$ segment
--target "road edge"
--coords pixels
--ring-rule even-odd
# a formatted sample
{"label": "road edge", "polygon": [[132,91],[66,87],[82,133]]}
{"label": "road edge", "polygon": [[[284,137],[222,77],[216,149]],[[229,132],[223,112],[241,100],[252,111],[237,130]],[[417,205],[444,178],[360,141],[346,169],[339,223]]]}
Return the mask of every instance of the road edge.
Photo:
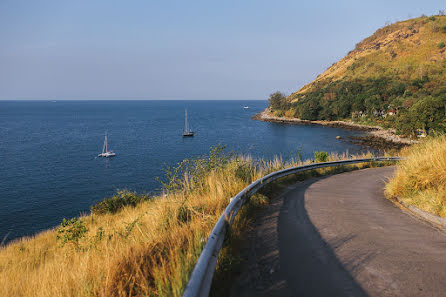
{"label": "road edge", "polygon": [[395,196],[388,198],[390,200],[395,204],[400,207],[400,208],[422,220],[434,226],[443,230],[446,230],[446,218],[441,217],[436,215],[420,209],[417,207],[413,205],[408,204],[402,201],[403,200],[398,197]]}

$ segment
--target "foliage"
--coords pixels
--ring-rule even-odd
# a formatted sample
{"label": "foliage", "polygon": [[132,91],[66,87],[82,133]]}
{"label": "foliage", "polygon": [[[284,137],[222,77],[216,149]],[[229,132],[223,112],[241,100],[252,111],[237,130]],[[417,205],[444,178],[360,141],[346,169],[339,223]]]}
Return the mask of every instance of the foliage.
{"label": "foliage", "polygon": [[269,103],[272,111],[273,110],[286,110],[289,105],[284,94],[278,91],[269,95]]}
{"label": "foliage", "polygon": [[78,248],[79,246],[79,240],[84,237],[88,230],[82,220],[78,218],[73,218],[68,220],[64,218],[60,226],[57,231],[57,239],[60,240],[62,246],[66,244],[71,244]]}
{"label": "foliage", "polygon": [[315,151],[314,154],[314,161],[317,162],[327,162],[329,159],[329,154],[327,152],[323,151],[317,152],[319,151]]}
{"label": "foliage", "polygon": [[442,42],[438,43],[437,47],[438,45],[438,49],[439,47],[441,49],[445,47],[445,45],[444,41],[440,41]]}
{"label": "foliage", "polygon": [[203,182],[203,179],[210,171],[222,168],[230,161],[232,155],[224,152],[226,145],[218,145],[211,148],[209,156],[202,156],[195,159],[186,159],[174,166],[166,166],[165,171],[165,180],[159,179],[158,180],[162,185],[164,190],[170,193],[182,191],[187,188],[192,190],[198,186]]}
{"label": "foliage", "polygon": [[122,190],[110,198],[107,198],[101,201],[90,207],[92,213],[100,215],[108,213],[115,213],[121,209],[126,206],[135,206],[140,202],[148,200],[150,198],[146,195],[140,195],[135,192],[131,192],[126,190]]}

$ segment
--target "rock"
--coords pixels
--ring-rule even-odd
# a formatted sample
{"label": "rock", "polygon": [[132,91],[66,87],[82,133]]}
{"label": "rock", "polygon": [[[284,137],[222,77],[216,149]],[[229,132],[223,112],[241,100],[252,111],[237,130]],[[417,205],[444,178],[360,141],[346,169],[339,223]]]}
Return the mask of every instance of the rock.
{"label": "rock", "polygon": [[341,139],[341,136],[336,136],[336,139]]}

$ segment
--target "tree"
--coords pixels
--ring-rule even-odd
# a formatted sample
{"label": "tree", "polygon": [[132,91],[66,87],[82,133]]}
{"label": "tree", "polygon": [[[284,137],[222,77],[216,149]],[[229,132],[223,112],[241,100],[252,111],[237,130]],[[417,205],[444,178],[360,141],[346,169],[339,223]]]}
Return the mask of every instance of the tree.
{"label": "tree", "polygon": [[285,108],[287,104],[286,100],[286,96],[282,93],[278,91],[269,95],[269,103],[272,111],[273,110],[278,110],[285,109],[284,106]]}
{"label": "tree", "polygon": [[438,97],[427,96],[421,99],[414,104],[410,109],[410,113],[415,121],[416,127],[413,128],[425,129],[427,134],[429,134],[429,131],[434,130],[439,132],[443,132],[446,130],[445,115],[446,96]]}

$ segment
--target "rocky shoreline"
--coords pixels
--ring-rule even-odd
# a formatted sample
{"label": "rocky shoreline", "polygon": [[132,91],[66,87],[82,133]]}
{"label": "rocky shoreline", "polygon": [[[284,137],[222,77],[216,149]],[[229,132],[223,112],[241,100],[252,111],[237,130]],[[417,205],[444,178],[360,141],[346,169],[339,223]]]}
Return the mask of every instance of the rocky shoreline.
{"label": "rocky shoreline", "polygon": [[368,146],[379,149],[398,149],[418,142],[413,140],[396,135],[394,130],[375,126],[361,125],[353,122],[341,121],[317,121],[303,120],[295,118],[283,117],[278,117],[273,115],[266,110],[253,116],[252,119],[268,122],[283,123],[307,125],[319,125],[338,128],[361,131],[366,131],[370,135],[359,137],[349,137],[346,141],[360,145]]}

